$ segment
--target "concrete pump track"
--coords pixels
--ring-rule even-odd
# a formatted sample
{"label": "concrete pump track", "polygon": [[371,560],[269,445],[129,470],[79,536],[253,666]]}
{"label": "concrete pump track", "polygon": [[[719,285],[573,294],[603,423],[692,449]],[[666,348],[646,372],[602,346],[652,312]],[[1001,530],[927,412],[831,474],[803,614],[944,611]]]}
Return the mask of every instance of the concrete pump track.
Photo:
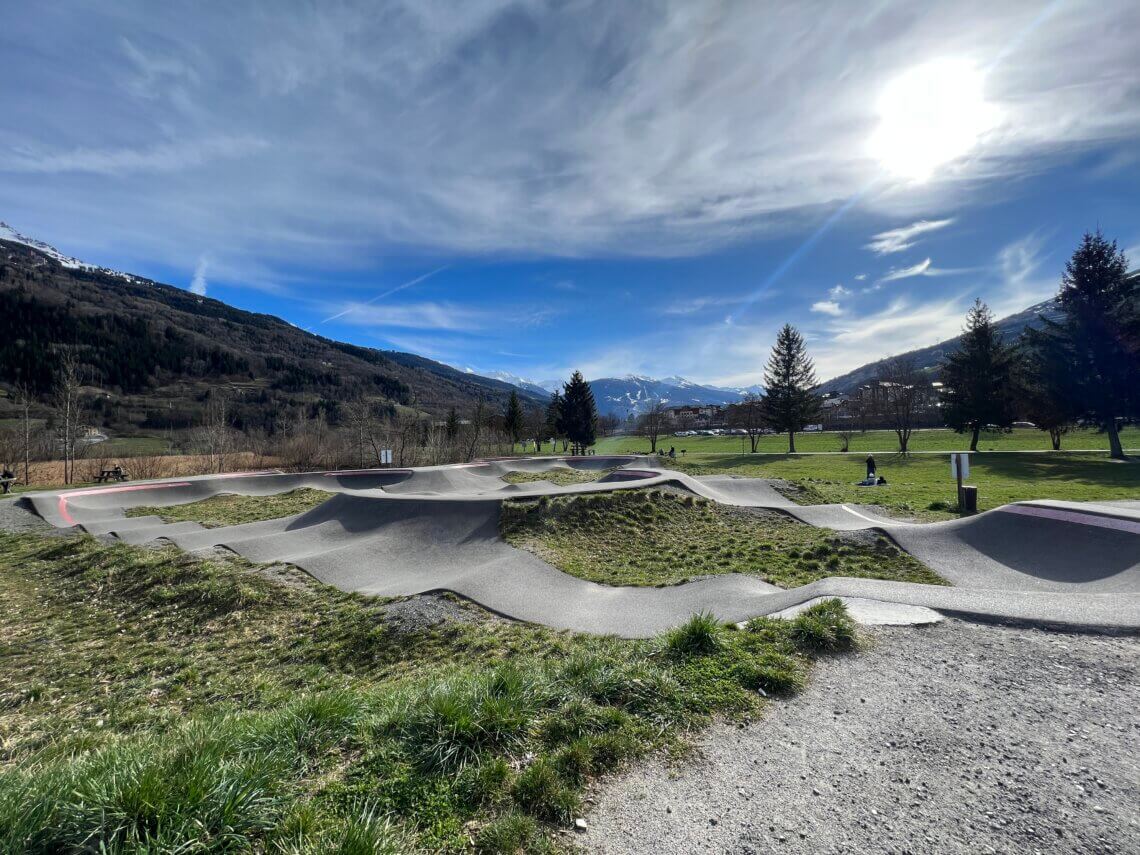
{"label": "concrete pump track", "polygon": [[[656,457],[593,457],[495,460],[437,467],[288,474],[276,472],[194,477],[30,494],[19,500],[53,525],[112,535],[133,544],[165,539],[188,551],[223,546],[254,562],[287,562],[342,590],[381,596],[401,596],[448,590],[510,618],[582,632],[644,638],[679,623],[695,612],[710,611],[724,621],[738,621],[787,609],[821,596],[842,596],[991,619],[1130,632],[1140,631],[1140,501],[1102,503],[1020,502],[960,520],[913,524],[892,520],[862,505],[796,505],[777,492],[768,480],[724,476],[695,477],[662,468]],[[835,577],[786,591],[748,575],[715,576],[666,587],[610,587],[578,579],[503,541],[498,532],[503,499],[596,492],[666,485],[681,488],[722,504],[778,510],[811,525],[838,530],[875,529],[949,580],[953,587]],[[211,529],[187,522],[166,524],[156,516],[128,518],[123,511],[132,507],[181,505],[220,494],[271,495],[306,487],[329,491],[329,500],[293,517]],[[512,471],[543,472],[565,467],[590,471],[615,470],[594,482],[562,487],[546,481],[510,485],[501,478]]]}

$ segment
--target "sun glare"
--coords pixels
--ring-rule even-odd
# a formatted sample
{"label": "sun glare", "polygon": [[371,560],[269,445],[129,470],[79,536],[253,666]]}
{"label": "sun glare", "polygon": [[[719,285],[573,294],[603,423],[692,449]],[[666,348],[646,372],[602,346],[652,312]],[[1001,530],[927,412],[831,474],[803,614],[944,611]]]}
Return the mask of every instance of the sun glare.
{"label": "sun glare", "polygon": [[915,181],[926,181],[942,166],[969,152],[980,136],[996,124],[999,110],[986,101],[983,93],[984,75],[968,61],[944,59],[917,66],[899,75],[885,87],[878,104],[879,124],[869,141],[869,150],[890,173]]}

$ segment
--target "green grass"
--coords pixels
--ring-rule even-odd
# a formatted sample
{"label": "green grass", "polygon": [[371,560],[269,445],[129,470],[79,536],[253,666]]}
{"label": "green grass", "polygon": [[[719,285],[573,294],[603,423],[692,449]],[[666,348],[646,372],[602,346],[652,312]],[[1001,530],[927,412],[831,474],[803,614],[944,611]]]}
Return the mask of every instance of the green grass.
{"label": "green grass", "polygon": [[839,533],[802,524],[778,512],[722,506],[697,497],[656,490],[626,490],[609,493],[505,502],[501,525],[504,538],[516,547],[528,549],[568,573],[591,581],[613,585],[663,585],[680,583],[698,576],[746,572],[783,587],[794,587],[832,575],[944,584],[940,577],[883,537],[867,533]]}
{"label": "green grass", "polygon": [[127,517],[135,517],[155,515],[169,523],[187,521],[197,522],[208,528],[227,526],[285,517],[304,512],[326,501],[331,497],[328,492],[306,488],[269,496],[218,495],[196,502],[179,505],[155,507],[141,506],[126,510]]}
{"label": "green grass", "polygon": [[[699,436],[679,437],[667,435],[659,439],[657,448],[667,451],[671,446],[690,454],[737,454],[749,451],[749,437],[730,436],[718,437]],[[1009,433],[981,433],[979,451],[1043,451],[1052,450],[1048,434],[1035,429],[1019,428]],[[914,431],[910,441],[910,451],[965,451],[969,449],[970,436],[945,429]],[[851,435],[849,451],[857,453],[898,451],[898,441],[894,431],[874,430]],[[651,446],[647,438],[634,436],[614,436],[600,439],[594,447],[598,454],[648,453]],[[842,447],[838,433],[830,432],[796,434],[796,452],[838,452]],[[1064,436],[1063,448],[1109,450],[1106,436],[1093,430],[1081,429]],[[760,438],[758,453],[786,453],[787,435],[769,435]],[[1140,427],[1130,426],[1121,430],[1121,440],[1125,447],[1140,451]]]}
{"label": "green grass", "polygon": [[[747,455],[697,455],[669,464],[692,474],[719,474],[786,479],[803,488],[796,500],[805,504],[838,503],[877,504],[893,515],[938,519],[954,517],[952,508],[956,503],[956,482],[951,478],[948,456],[876,454],[878,472],[888,480],[888,485],[870,488],[855,486],[865,473],[864,458],[858,454],[829,456]],[[1100,501],[1118,499],[1140,499],[1140,461],[1114,462],[1101,453],[1009,454],[991,453],[971,456],[969,482],[979,488],[979,510],[985,510],[1018,500],[1049,499],[1080,501]]]}
{"label": "green grass", "polygon": [[567,486],[577,484],[594,482],[608,474],[613,470],[591,471],[583,471],[566,468],[559,468],[544,472],[524,472],[518,471],[506,473],[501,479],[509,483],[520,484],[546,481],[561,486]]}
{"label": "green grass", "polygon": [[739,631],[699,617],[699,645],[582,637],[500,620],[455,601],[462,618],[407,631],[384,619],[389,604],[324,587],[298,574],[296,585],[276,585],[240,559],[202,560],[176,551],[103,544],[87,536],[0,535],[0,852],[271,852],[540,851],[556,849],[554,829],[576,814],[589,779],[653,750],[681,748],[685,735],[719,715],[737,719],[757,713],[768,695],[795,691],[805,681],[814,654],[798,621],[755,620]]}

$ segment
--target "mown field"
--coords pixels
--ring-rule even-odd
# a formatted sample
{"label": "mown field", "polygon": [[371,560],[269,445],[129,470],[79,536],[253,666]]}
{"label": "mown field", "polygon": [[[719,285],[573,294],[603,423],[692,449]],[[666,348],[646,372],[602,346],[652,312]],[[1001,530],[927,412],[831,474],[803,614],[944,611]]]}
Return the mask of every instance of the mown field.
{"label": "mown field", "polygon": [[843,576],[945,584],[939,576],[883,537],[864,532],[839,533],[808,526],[777,512],[722,506],[698,497],[661,490],[632,490],[609,493],[505,502],[501,524],[503,536],[511,545],[529,550],[565,572],[598,583],[612,585],[673,585],[703,576],[736,573],[753,575],[781,587],[791,588],[830,576]]}
{"label": "mown field", "polygon": [[[691,455],[668,463],[672,467],[696,475],[720,474],[785,479],[803,488],[795,497],[799,503],[812,504],[841,502],[879,505],[894,515],[932,519],[951,518],[956,500],[956,483],[951,476],[948,455],[875,454],[878,471],[888,482],[887,486],[861,487],[856,483],[864,477],[864,454],[844,455]],[[1044,498],[1075,501],[1140,499],[1140,460],[1112,461],[1104,453],[1072,453],[1028,454],[997,452],[971,455],[968,482],[979,489],[979,510],[987,510],[1010,502]]]}
{"label": "mown field", "polygon": [[744,718],[802,687],[816,655],[852,649],[856,630],[836,600],[822,604],[794,621],[755,620],[739,631],[700,616],[662,637],[641,641],[578,636],[507,622],[461,602],[435,598],[443,617],[424,616],[424,604],[381,601],[342,593],[298,575],[286,585],[235,557],[206,560],[174,551],[105,544],[87,536],[0,535],[0,852],[222,852],[339,853],[568,851],[588,781],[651,751],[680,748],[689,733],[717,716]]}
{"label": "mown field", "polygon": [[[748,436],[707,437],[703,436],[677,437],[667,434],[659,438],[658,447],[667,450],[672,446],[689,454],[717,453],[722,454],[747,453],[750,448]],[[1052,451],[1048,434],[1035,429],[1018,428],[1009,433],[993,432],[982,433],[979,442],[979,451]],[[969,450],[970,436],[945,429],[914,431],[910,441],[909,450],[922,452],[945,451],[965,451]],[[849,449],[852,453],[889,452],[898,451],[898,440],[894,431],[876,430],[851,434]],[[600,438],[594,449],[600,454],[631,453],[648,453],[650,446],[648,438],[634,436],[615,436]],[[796,452],[838,452],[843,447],[839,434],[832,432],[796,434]],[[1082,429],[1064,435],[1062,449],[1109,450],[1106,436],[1093,430]],[[786,453],[787,435],[770,435],[760,438],[758,453]],[[1130,426],[1123,429],[1121,436],[1123,445],[1140,453],[1140,427]]]}

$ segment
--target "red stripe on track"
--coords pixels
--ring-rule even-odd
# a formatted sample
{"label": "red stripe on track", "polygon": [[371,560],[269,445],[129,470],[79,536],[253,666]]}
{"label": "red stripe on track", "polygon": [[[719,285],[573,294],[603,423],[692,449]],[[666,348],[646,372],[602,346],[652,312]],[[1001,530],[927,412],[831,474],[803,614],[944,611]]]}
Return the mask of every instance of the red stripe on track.
{"label": "red stripe on track", "polygon": [[192,482],[169,482],[171,483],[133,485],[88,489],[60,494],[57,509],[59,513],[68,525],[73,525],[77,524],[67,509],[68,499],[88,495],[98,495],[121,492],[127,492],[190,486]]}

